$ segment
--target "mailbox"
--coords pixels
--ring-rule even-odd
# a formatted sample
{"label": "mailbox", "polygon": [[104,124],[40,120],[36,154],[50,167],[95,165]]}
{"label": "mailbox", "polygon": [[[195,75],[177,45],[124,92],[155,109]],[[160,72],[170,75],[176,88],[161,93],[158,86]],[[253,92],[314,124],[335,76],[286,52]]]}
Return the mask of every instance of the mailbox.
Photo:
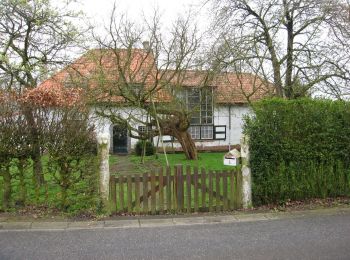
{"label": "mailbox", "polygon": [[236,149],[233,149],[224,155],[224,165],[231,166],[235,166],[239,165],[239,159],[241,156],[240,152]]}

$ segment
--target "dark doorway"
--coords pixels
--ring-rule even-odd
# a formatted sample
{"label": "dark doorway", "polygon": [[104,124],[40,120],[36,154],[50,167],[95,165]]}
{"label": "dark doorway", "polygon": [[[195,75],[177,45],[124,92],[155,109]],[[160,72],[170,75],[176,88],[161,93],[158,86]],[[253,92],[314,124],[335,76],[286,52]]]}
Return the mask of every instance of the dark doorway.
{"label": "dark doorway", "polygon": [[124,154],[128,153],[128,149],[127,140],[128,140],[127,135],[127,127],[123,125],[114,125],[113,128],[113,153]]}

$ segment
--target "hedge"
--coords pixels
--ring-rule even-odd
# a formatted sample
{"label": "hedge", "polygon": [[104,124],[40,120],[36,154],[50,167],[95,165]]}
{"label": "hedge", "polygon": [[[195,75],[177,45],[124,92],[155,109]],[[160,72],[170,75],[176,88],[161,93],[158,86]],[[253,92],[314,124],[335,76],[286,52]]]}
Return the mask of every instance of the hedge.
{"label": "hedge", "polygon": [[292,199],[303,199],[311,197],[317,197],[349,195],[350,177],[349,171],[350,165],[350,103],[341,101],[304,99],[291,100],[275,99],[261,101],[253,105],[254,114],[245,118],[244,132],[250,136],[251,165],[253,180],[253,199],[255,204],[277,203]]}

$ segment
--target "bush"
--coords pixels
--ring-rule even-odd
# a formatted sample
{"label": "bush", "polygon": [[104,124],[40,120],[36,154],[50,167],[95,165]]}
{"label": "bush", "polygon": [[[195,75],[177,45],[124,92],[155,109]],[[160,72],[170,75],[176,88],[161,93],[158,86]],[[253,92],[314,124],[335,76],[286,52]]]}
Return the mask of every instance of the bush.
{"label": "bush", "polygon": [[[255,204],[283,202],[290,199],[301,199],[315,197],[349,195],[350,143],[350,104],[346,102],[325,100],[315,100],[307,99],[291,100],[274,99],[258,102],[253,107],[255,114],[245,119],[244,132],[250,136],[251,165],[253,178],[253,199]],[[338,185],[345,185],[340,190]]]}
{"label": "bush", "polygon": [[140,156],[143,154],[144,144],[145,146],[145,155],[148,156],[154,155],[155,151],[155,149],[153,145],[150,141],[140,140],[136,143],[135,148],[135,154],[139,156]]}
{"label": "bush", "polygon": [[43,168],[44,178],[42,184],[37,181],[34,170],[34,161],[31,157],[30,141],[32,137],[28,129],[26,121],[21,111],[7,108],[4,104],[0,104],[0,117],[6,116],[6,120],[1,120],[0,127],[0,210],[14,210],[29,206],[36,208],[60,209],[71,214],[91,214],[98,211],[100,203],[98,193],[99,178],[98,174],[99,164],[96,154],[96,141],[93,130],[88,122],[88,114],[78,107],[60,108],[49,110],[37,109],[36,120],[44,122],[40,130],[39,141],[41,148],[45,153],[39,162]]}

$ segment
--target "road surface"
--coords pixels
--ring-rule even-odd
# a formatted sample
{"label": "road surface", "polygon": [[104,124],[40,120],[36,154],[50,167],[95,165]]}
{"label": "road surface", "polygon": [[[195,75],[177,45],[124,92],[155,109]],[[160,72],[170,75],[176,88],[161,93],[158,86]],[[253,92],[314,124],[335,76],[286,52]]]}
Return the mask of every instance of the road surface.
{"label": "road surface", "polygon": [[0,259],[4,260],[9,259],[216,259],[350,259],[350,212],[341,214],[329,215],[320,215],[263,221],[227,223],[204,225],[197,225],[143,228],[103,229],[52,231],[6,231],[0,232]]}

